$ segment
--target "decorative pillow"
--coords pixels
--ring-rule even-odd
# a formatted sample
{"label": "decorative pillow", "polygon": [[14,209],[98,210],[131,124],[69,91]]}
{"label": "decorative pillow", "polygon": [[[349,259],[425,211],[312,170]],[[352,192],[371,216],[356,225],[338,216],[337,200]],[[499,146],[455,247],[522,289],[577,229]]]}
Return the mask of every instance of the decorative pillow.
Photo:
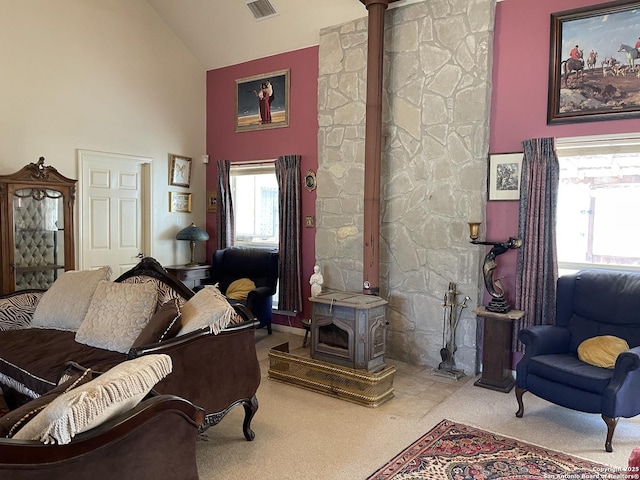
{"label": "decorative pillow", "polygon": [[32,319],[32,327],[76,331],[85,317],[98,283],[110,279],[111,269],[108,265],[95,270],[75,271],[64,272],[43,295],[37,306]]}
{"label": "decorative pillow", "polygon": [[25,440],[38,440],[47,444],[51,443],[68,444],[74,436],[97,426],[119,414],[129,410],[139,403],[156,384],[172,371],[171,359],[168,355],[158,354],[156,355],[146,355],[117,365],[95,379],[81,386],[75,388],[57,397],[47,407],[15,434],[13,438]]}
{"label": "decorative pillow", "polygon": [[31,327],[33,315],[39,302],[43,295],[43,292],[26,292],[8,297],[0,300],[0,331],[7,330],[13,330]]}
{"label": "decorative pillow", "polygon": [[242,278],[232,282],[229,286],[226,291],[226,297],[230,299],[239,300],[246,300],[249,292],[256,288],[255,283],[251,279],[247,278]]}
{"label": "decorative pillow", "polygon": [[152,283],[156,286],[158,293],[157,309],[158,309],[167,302],[173,299],[177,299],[181,308],[186,301],[177,291],[162,281],[153,277],[142,275],[138,275],[129,277],[120,283]]}
{"label": "decorative pillow", "polygon": [[606,335],[602,336],[593,337],[583,341],[578,347],[578,356],[581,361],[597,366],[607,368],[614,368],[616,360],[619,354],[630,348],[627,342],[623,339],[614,336]]}
{"label": "decorative pillow", "polygon": [[87,345],[123,353],[127,353],[142,330],[147,324],[154,312],[157,299],[157,291],[155,285],[151,283],[136,284],[126,283],[117,283],[104,281],[99,283],[86,315],[75,336],[76,341]]}
{"label": "decorative pillow", "polygon": [[235,312],[233,308],[221,293],[216,286],[207,285],[186,302],[182,309],[182,327],[178,335],[182,335],[191,332],[195,331],[203,327],[209,327],[214,334],[217,334],[229,324],[232,316]]}
{"label": "decorative pillow", "polygon": [[0,419],[0,437],[5,437],[10,438],[14,435],[33,418],[58,396],[78,386],[88,382],[94,378],[90,369],[75,369],[64,375],[65,379],[59,385],[48,392],[33,400],[11,411]]}
{"label": "decorative pillow", "polygon": [[164,304],[151,318],[134,342],[132,347],[138,347],[158,342],[175,337],[181,327],[181,313],[178,299],[173,299]]}

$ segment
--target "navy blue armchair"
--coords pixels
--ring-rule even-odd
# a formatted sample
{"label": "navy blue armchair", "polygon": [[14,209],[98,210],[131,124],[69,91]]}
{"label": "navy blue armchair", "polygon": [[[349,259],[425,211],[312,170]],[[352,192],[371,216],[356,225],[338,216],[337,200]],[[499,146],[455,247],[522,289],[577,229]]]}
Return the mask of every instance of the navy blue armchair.
{"label": "navy blue armchair", "polygon": [[260,327],[267,327],[268,333],[272,334],[272,311],[273,305],[272,298],[276,291],[278,279],[278,268],[279,256],[278,251],[272,248],[250,247],[230,247],[225,249],[216,250],[213,254],[210,278],[202,283],[211,284],[219,284],[220,291],[225,295],[230,284],[236,280],[247,278],[254,282],[255,288],[248,293],[246,300],[240,301],[230,299],[230,303],[240,302],[248,308],[260,322]]}
{"label": "navy blue armchair", "polygon": [[[629,418],[640,414],[640,273],[606,270],[585,270],[572,275],[560,277],[557,284],[556,325],[541,325],[521,330],[518,336],[526,348],[524,358],[516,365],[516,396],[519,408],[515,415],[522,418],[524,411],[523,394],[528,391],[552,403],[578,411],[600,414],[607,426],[605,448],[608,453],[612,451],[612,439],[619,417]],[[599,367],[580,361],[577,352],[579,344],[590,337],[610,335],[625,339],[631,348],[618,356],[613,369]]]}

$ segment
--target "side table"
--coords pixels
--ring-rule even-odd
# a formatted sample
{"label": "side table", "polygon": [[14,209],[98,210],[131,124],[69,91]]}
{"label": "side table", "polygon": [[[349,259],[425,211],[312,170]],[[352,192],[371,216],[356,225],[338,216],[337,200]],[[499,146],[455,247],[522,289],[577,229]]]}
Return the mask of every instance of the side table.
{"label": "side table", "polygon": [[210,273],[211,265],[199,265],[190,267],[183,265],[164,266],[167,271],[175,276],[180,280],[188,287],[192,289],[200,285],[204,279],[210,278]]}
{"label": "side table", "polygon": [[515,383],[511,370],[511,353],[513,322],[521,319],[525,312],[518,310],[512,310],[506,313],[488,312],[484,306],[480,306],[472,311],[476,316],[484,318],[483,343],[483,365],[481,378],[476,381],[474,385],[506,393],[510,392]]}

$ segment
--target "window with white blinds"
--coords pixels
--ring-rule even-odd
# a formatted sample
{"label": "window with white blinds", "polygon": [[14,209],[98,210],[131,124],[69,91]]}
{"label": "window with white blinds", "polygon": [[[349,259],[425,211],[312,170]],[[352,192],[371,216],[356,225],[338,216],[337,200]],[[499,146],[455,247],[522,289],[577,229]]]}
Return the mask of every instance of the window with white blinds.
{"label": "window with white blinds", "polygon": [[560,180],[558,195],[557,238],[559,271],[563,274],[586,268],[640,269],[640,175],[640,137],[628,136],[589,137],[566,139],[556,139],[556,150],[559,158]]}

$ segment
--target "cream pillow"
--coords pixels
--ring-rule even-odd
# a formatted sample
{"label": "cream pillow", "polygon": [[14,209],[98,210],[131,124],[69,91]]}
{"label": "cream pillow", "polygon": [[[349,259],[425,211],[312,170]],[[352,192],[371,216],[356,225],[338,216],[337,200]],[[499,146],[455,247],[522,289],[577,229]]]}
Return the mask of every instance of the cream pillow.
{"label": "cream pillow", "polygon": [[118,283],[103,281],[98,284],[85,318],[78,329],[75,338],[77,342],[91,346],[123,353],[127,353],[155,311],[157,299],[157,287],[152,283],[135,284],[131,283]]}
{"label": "cream pillow", "polygon": [[619,354],[630,348],[627,342],[623,339],[614,336],[606,335],[602,336],[593,337],[583,341],[578,347],[578,356],[581,361],[597,366],[607,368],[614,368],[616,360]]}
{"label": "cream pillow", "polygon": [[251,279],[247,278],[242,278],[232,282],[229,286],[226,291],[226,297],[230,299],[237,300],[246,300],[248,295],[252,290],[256,288],[255,283]]}
{"label": "cream pillow", "polygon": [[108,265],[95,270],[75,271],[68,271],[63,273],[44,294],[40,300],[33,315],[32,327],[76,331],[84,320],[96,288],[100,281],[110,280],[111,269]]}
{"label": "cream pillow", "polygon": [[164,354],[155,354],[141,357],[121,363],[93,380],[60,395],[15,434],[12,438],[24,440],[38,440],[47,444],[52,443],[65,444],[70,443],[74,436],[97,426],[111,418],[132,408],[140,402],[155,385],[172,371],[171,357]]}
{"label": "cream pillow", "polygon": [[214,334],[218,333],[230,323],[235,311],[218,289],[217,286],[212,286],[208,285],[199,291],[190,299],[185,304],[182,308],[182,327],[178,335],[183,335],[194,331],[204,327],[209,327]]}

